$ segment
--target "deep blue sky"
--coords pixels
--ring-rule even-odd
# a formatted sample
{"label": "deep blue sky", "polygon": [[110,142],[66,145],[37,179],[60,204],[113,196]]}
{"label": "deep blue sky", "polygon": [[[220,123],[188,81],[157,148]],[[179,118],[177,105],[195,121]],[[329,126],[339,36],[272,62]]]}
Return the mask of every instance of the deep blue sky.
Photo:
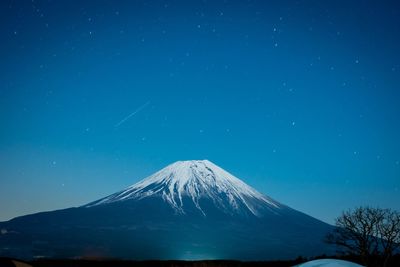
{"label": "deep blue sky", "polygon": [[0,221],[24,214],[81,205],[119,190],[177,160],[209,159],[264,193],[287,205],[330,223],[345,209],[365,204],[400,209],[400,3],[385,1],[23,1],[0,1],[0,180]]}

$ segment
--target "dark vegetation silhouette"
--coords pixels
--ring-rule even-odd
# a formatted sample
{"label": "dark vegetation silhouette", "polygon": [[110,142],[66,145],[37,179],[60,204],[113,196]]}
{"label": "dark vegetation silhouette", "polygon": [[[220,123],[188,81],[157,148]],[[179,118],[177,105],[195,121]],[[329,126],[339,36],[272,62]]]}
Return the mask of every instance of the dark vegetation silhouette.
{"label": "dark vegetation silhouette", "polygon": [[366,266],[381,266],[386,267],[391,265],[393,261],[393,255],[399,252],[400,244],[400,213],[394,210],[368,207],[359,207],[355,209],[343,212],[335,221],[336,228],[326,238],[326,242],[337,245],[339,253],[350,256],[356,256],[361,259],[361,263]]}
{"label": "dark vegetation silhouette", "polygon": [[[322,256],[308,258],[299,256],[299,257],[293,260],[271,261],[244,261],[222,260],[185,261],[175,260],[159,261],[155,260],[143,261],[135,261],[111,259],[49,259],[39,259],[28,262],[27,263],[34,267],[150,267],[219,267],[290,267],[309,261],[319,259],[340,259],[362,264],[362,258],[358,255],[338,255],[334,256],[320,255]],[[400,267],[400,254],[394,254],[387,263],[387,267]],[[9,258],[0,258],[0,267],[14,267]]]}
{"label": "dark vegetation silhouette", "polygon": [[[340,259],[350,261],[361,264],[361,256],[353,255],[331,256],[321,255],[323,256],[309,258],[299,257],[293,260],[277,261],[242,261],[220,260],[187,261],[179,261],[175,260],[165,261],[134,261],[112,260],[68,260],[46,259],[40,259],[29,262],[33,267],[150,267],[148,266],[155,267],[254,267],[291,267],[311,260],[328,258],[333,259]],[[388,267],[400,267],[400,254],[396,254],[391,257],[387,264]]]}

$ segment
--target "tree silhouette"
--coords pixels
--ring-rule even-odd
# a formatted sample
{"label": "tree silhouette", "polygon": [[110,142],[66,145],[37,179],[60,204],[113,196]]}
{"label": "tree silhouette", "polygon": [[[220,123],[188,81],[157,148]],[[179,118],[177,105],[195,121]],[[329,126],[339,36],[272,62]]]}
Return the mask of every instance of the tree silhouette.
{"label": "tree silhouette", "polygon": [[400,246],[400,212],[387,209],[375,208],[367,207],[359,207],[354,210],[349,210],[342,213],[335,221],[336,228],[331,233],[327,235],[326,240],[329,243],[334,244],[341,248],[342,252],[355,255],[359,255],[365,265],[370,266],[377,264],[372,259],[379,259],[379,265],[386,266],[394,253],[397,252]]}

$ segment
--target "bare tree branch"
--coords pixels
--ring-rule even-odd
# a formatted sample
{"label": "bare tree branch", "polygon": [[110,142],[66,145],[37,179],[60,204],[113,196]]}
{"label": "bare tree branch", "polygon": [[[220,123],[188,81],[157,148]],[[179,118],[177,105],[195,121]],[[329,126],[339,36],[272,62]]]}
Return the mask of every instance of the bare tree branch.
{"label": "bare tree branch", "polygon": [[365,265],[369,266],[371,257],[381,257],[383,266],[386,266],[389,260],[396,251],[400,249],[400,214],[399,212],[386,209],[366,207],[359,207],[354,210],[349,210],[344,212],[335,220],[336,228],[332,233],[328,234],[325,240],[328,243],[337,245],[344,253],[360,255]]}

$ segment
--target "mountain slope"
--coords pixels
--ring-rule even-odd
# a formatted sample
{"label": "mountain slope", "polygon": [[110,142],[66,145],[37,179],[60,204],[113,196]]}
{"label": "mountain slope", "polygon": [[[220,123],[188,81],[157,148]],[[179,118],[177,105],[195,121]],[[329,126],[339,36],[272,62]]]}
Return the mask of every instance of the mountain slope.
{"label": "mountain slope", "polygon": [[249,260],[294,258],[300,255],[309,256],[328,252],[329,248],[321,240],[327,232],[331,230],[331,226],[286,206],[260,193],[240,180],[209,161],[182,161],[172,164],[143,180],[121,191],[81,207],[23,216],[0,224],[0,256],[15,256],[28,258],[37,256],[58,257],[112,257],[136,259],[192,259],[217,258]]}

